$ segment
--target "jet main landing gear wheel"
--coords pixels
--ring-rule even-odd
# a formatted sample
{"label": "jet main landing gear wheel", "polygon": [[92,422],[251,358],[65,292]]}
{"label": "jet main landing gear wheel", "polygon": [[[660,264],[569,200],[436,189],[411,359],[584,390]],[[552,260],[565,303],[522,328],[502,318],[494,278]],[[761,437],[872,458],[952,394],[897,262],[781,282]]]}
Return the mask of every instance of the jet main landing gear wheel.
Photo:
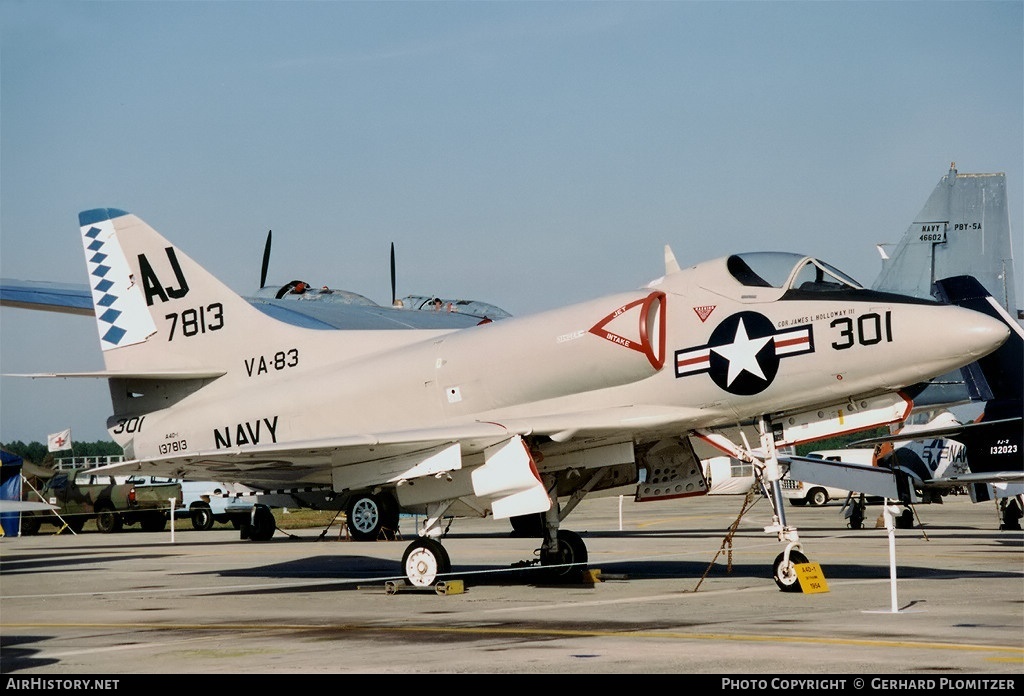
{"label": "jet main landing gear wheel", "polygon": [[775,560],[773,565],[774,575],[774,580],[782,592],[800,592],[802,591],[796,571],[795,566],[807,563],[808,559],[800,551],[792,550],[789,554],[789,562],[785,564],[785,553],[780,553]]}
{"label": "jet main landing gear wheel", "polygon": [[356,541],[374,541],[380,538],[382,530],[386,529],[394,532],[398,531],[399,517],[399,510],[396,502],[387,494],[374,495],[370,493],[361,493],[351,499],[346,509],[346,523],[352,539]]}
{"label": "jet main landing gear wheel", "polygon": [[441,543],[429,537],[420,537],[411,543],[407,548],[403,556],[402,563],[408,582],[413,586],[426,587],[434,584],[440,576],[451,572],[451,563],[447,552]]}
{"label": "jet main landing gear wheel", "polygon": [[255,504],[250,514],[250,518],[242,525],[240,535],[242,539],[248,539],[252,541],[266,541],[272,538],[276,530],[276,521],[269,507],[262,504]]}

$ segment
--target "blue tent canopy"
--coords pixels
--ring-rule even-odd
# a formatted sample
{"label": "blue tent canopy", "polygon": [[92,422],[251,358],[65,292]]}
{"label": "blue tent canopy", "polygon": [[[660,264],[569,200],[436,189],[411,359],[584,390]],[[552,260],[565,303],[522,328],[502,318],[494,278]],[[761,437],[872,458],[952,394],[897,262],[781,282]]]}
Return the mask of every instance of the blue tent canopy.
{"label": "blue tent canopy", "polygon": [[[22,475],[23,457],[0,449],[0,499],[16,501],[21,500],[22,486]],[[18,536],[20,529],[20,516],[18,512],[0,513],[0,525],[4,536]]]}

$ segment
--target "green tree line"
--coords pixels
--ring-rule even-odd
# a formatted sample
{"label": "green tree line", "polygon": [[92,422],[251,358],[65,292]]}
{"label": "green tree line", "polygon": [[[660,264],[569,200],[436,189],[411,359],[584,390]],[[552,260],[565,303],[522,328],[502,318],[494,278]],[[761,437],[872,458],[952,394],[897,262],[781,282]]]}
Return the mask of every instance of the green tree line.
{"label": "green tree line", "polygon": [[112,441],[74,442],[74,448],[56,452],[49,452],[47,444],[38,442],[25,443],[20,440],[6,443],[0,443],[0,449],[15,455],[19,456],[27,462],[45,467],[52,467],[56,458],[72,457],[123,456],[123,449]]}
{"label": "green tree line", "polygon": [[875,429],[856,432],[803,444],[796,447],[796,455],[803,456],[813,451],[840,449],[845,449],[855,447],[852,443],[868,438],[889,435],[889,431],[888,427],[884,426]]}

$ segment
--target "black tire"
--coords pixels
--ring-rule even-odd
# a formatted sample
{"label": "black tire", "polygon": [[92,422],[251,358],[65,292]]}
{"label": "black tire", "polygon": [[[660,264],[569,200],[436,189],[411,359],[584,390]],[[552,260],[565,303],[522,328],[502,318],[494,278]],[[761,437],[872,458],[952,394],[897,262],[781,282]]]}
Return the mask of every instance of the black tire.
{"label": "black tire", "polygon": [[276,521],[268,506],[261,504],[257,504],[253,508],[250,518],[241,528],[241,538],[256,541],[266,541],[271,538],[276,530]]}
{"label": "black tire", "polygon": [[81,533],[84,527],[86,519],[83,515],[76,515],[71,517],[66,518],[68,528],[76,534]]}
{"label": "black tire", "polygon": [[116,512],[109,503],[97,505],[96,512],[96,523],[98,531],[102,533],[115,533],[122,530],[123,522],[120,514]]}
{"label": "black tire", "polygon": [[584,541],[578,534],[569,530],[558,530],[558,550],[554,552],[548,551],[542,547],[540,554],[540,566],[549,568],[544,577],[554,580],[562,580],[576,576],[587,568],[588,552]]}
{"label": "black tire", "polygon": [[20,534],[22,536],[33,536],[38,534],[41,524],[41,520],[35,515],[25,515],[21,517]]}
{"label": "black tire", "polygon": [[140,515],[139,521],[142,531],[147,532],[160,532],[165,530],[167,525],[167,519],[161,511],[150,511]]}
{"label": "black tire", "polygon": [[545,531],[545,513],[533,513],[533,514],[514,516],[509,519],[513,530],[513,536],[523,538],[543,538]]}
{"label": "black tire", "polygon": [[902,511],[896,518],[894,523],[895,528],[904,529],[914,529],[914,512],[908,508]]}
{"label": "black tire", "polygon": [[214,523],[214,516],[209,506],[204,504],[197,504],[191,508],[190,513],[192,526],[195,530],[204,531],[211,529]]}
{"label": "black tire", "polygon": [[399,512],[397,502],[388,494],[375,495],[371,493],[366,492],[356,494],[350,499],[346,507],[346,523],[351,538],[356,541],[375,541],[381,538],[382,529],[398,530],[399,518]]}
{"label": "black tire", "polygon": [[1022,529],[1020,521],[1024,515],[1024,508],[1022,508],[1019,497],[1009,498],[1004,500],[1001,511],[1001,519],[1000,530],[1007,531],[1015,531]]}
{"label": "black tire", "polygon": [[795,565],[804,564],[808,562],[808,558],[798,551],[792,550],[789,555],[789,565],[783,566],[785,554],[781,552],[775,560],[773,566],[773,577],[780,590],[784,592],[803,592],[794,568]]}
{"label": "black tire", "polygon": [[825,505],[829,499],[827,492],[821,488],[813,488],[808,494],[806,499],[808,504],[815,507],[820,507]]}
{"label": "black tire", "polygon": [[402,565],[408,582],[414,586],[426,587],[435,584],[440,576],[451,572],[451,563],[447,551],[439,541],[428,537],[419,537],[408,546],[403,554]]}
{"label": "black tire", "polygon": [[400,532],[400,507],[396,499],[390,493],[382,493],[379,498],[383,514],[383,519],[382,528],[392,533],[386,538],[393,538]]}

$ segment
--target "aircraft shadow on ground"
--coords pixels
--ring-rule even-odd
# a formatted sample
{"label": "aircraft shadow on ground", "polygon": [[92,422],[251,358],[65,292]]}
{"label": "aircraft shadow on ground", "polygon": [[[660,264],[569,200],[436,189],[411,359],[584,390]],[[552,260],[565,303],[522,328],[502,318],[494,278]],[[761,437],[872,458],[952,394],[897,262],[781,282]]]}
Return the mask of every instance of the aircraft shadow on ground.
{"label": "aircraft shadow on ground", "polygon": [[[121,554],[101,555],[82,555],[76,550],[65,555],[47,556],[36,556],[25,558],[7,558],[0,562],[0,575],[7,576],[26,574],[70,572],[80,573],[85,572],[103,572],[105,568],[104,564],[130,563],[135,561],[167,558],[166,553],[160,553],[125,555]],[[94,565],[98,567],[92,568],[82,567]]]}
{"label": "aircraft shadow on ground", "polygon": [[24,671],[41,668],[59,663],[59,658],[39,658],[34,656],[40,651],[29,644],[37,643],[49,640],[52,637],[9,635],[1,635],[0,640],[0,674],[9,675],[19,671]]}
{"label": "aircraft shadow on ground", "polygon": [[[462,580],[467,590],[474,586],[553,586],[596,587],[605,582],[679,579],[682,590],[694,588],[703,577],[703,589],[714,589],[710,583],[723,579],[746,579],[771,582],[771,559],[758,563],[733,563],[730,569],[725,563],[710,564],[705,561],[657,560],[601,561],[596,581],[586,570],[544,568],[536,565],[489,566],[477,565],[455,565],[451,573],[440,577],[442,581]],[[383,590],[387,581],[405,585],[399,562],[364,556],[315,556],[278,564],[223,571],[209,571],[204,574],[227,578],[287,579],[298,581],[285,587],[257,588],[242,591],[232,590],[226,594],[266,594],[331,592],[375,588]],[[900,565],[897,577],[902,580],[942,580],[950,578],[1019,578],[1019,573],[943,569]],[[889,580],[889,565],[826,564],[821,568],[828,580]]]}

